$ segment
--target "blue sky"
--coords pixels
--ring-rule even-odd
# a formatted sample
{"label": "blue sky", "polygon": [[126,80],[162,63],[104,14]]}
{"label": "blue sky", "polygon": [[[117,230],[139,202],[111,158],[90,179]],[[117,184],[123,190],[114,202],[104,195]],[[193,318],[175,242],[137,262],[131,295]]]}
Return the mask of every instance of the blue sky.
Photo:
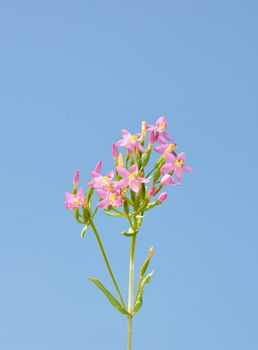
{"label": "blue sky", "polygon": [[[152,123],[161,115],[167,115],[170,132],[194,169],[193,173],[185,176],[183,187],[169,189],[169,200],[146,217],[137,245],[136,264],[138,269],[150,246],[156,245],[151,268],[156,271],[144,295],[144,305],[134,322],[134,349],[219,350],[256,350],[258,346],[257,217],[257,157],[258,107],[257,24],[258,6],[256,1],[132,1],[128,3],[116,1],[14,1],[0,3],[0,62],[1,182],[2,186],[0,252],[0,348],[6,350],[39,350],[126,349],[126,320],[112,308],[95,287],[86,279],[87,275],[98,277],[112,289],[92,232],[88,232],[84,240],[80,239],[80,228],[64,207],[64,192],[70,190],[74,170],[79,167],[83,185],[88,181],[91,170],[99,159],[104,160],[104,171],[112,168],[111,143],[119,139],[121,127],[137,132],[143,119]],[[129,240],[119,234],[121,223],[99,215],[96,222],[123,292],[127,292]]]}

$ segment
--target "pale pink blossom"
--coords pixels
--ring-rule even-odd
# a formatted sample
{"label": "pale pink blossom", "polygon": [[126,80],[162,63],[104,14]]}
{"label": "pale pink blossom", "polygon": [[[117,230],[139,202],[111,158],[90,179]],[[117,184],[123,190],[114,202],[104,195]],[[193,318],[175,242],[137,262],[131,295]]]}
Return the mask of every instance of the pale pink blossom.
{"label": "pale pink blossom", "polygon": [[121,132],[123,139],[119,140],[116,144],[117,146],[121,146],[125,147],[128,151],[132,153],[133,152],[137,149],[141,152],[145,152],[145,150],[143,146],[139,143],[142,141],[142,134],[140,133],[133,135],[128,131],[124,129],[122,129]]}
{"label": "pale pink blossom", "polygon": [[184,164],[185,158],[186,156],[184,152],[180,152],[176,157],[174,154],[170,153],[166,153],[165,157],[168,161],[169,159],[169,163],[164,164],[162,168],[161,169],[161,173],[173,171],[177,179],[181,180],[183,176],[183,170],[187,172],[191,172],[192,170],[192,168]]}
{"label": "pale pink blossom", "polygon": [[137,165],[135,163],[129,170],[129,171],[122,167],[117,166],[116,169],[118,173],[122,178],[119,182],[119,186],[122,188],[129,186],[131,190],[137,193],[138,193],[140,189],[141,183],[145,183],[149,182],[149,179],[146,179],[140,176],[139,177]]}
{"label": "pale pink blossom", "polygon": [[95,168],[91,173],[92,175],[92,180],[87,185],[96,188],[101,188],[107,186],[110,182],[114,176],[114,171],[112,170],[108,172],[105,176],[102,176],[100,173],[102,165],[102,161],[98,162]]}
{"label": "pale pink blossom", "polygon": [[156,141],[164,141],[164,139],[172,141],[172,139],[169,134],[165,131],[167,127],[167,122],[166,117],[162,116],[156,121],[155,125],[148,125],[147,130],[149,130],[151,134],[150,135],[150,143],[152,144]]}
{"label": "pale pink blossom", "polygon": [[119,191],[112,191],[101,189],[97,189],[96,191],[99,196],[101,199],[97,205],[97,206],[101,208],[105,208],[109,206],[118,207],[122,205],[123,201]]}
{"label": "pale pink blossom", "polygon": [[76,194],[74,194],[66,192],[65,195],[66,198],[65,205],[67,209],[76,208],[78,208],[85,203],[85,199],[84,197],[83,190],[81,187]]}

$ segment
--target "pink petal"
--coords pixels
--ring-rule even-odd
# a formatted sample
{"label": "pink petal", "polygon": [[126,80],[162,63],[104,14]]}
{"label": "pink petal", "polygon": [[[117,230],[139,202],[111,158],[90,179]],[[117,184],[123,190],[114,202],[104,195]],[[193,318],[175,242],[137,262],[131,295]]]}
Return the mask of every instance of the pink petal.
{"label": "pink petal", "polygon": [[182,160],[184,160],[186,156],[187,155],[183,152],[182,152],[177,155],[177,159]]}
{"label": "pink petal", "polygon": [[126,139],[122,139],[117,142],[116,143],[117,146],[125,146],[129,143],[128,142]]}
{"label": "pink petal", "polygon": [[138,169],[136,164],[134,164],[131,168],[130,166],[129,172],[131,173],[138,172]]}
{"label": "pink petal", "polygon": [[131,180],[130,182],[129,180],[129,185],[132,191],[136,192],[137,194],[139,191],[139,185],[137,181],[135,180]]}
{"label": "pink petal", "polygon": [[165,131],[161,134],[166,138],[166,139],[172,141],[172,139],[169,134]]}
{"label": "pink petal", "polygon": [[137,141],[136,146],[140,152],[144,153],[145,151],[144,147],[139,143]]}
{"label": "pink petal", "polygon": [[105,207],[109,206],[109,202],[108,199],[103,199],[102,201],[98,202],[97,207],[101,208],[105,208]]}
{"label": "pink petal", "polygon": [[107,191],[106,191],[102,189],[97,189],[96,191],[99,197],[102,198],[106,198],[108,194]]}
{"label": "pink petal", "polygon": [[180,168],[176,168],[174,172],[176,177],[180,180],[181,180],[183,176],[182,169]]}
{"label": "pink petal", "polygon": [[190,172],[192,171],[192,168],[190,166],[184,165],[182,167],[185,171]]}
{"label": "pink petal", "polygon": [[129,174],[129,173],[125,168],[118,166],[116,168],[118,174],[123,177],[127,177]]}
{"label": "pink petal", "polygon": [[173,179],[172,181],[172,176],[168,174],[166,174],[162,177],[161,182],[161,184],[164,186],[166,186],[171,183],[172,183]]}
{"label": "pink petal", "polygon": [[165,159],[171,161],[169,162],[175,163],[176,159],[177,159],[172,153],[166,152],[165,155]]}
{"label": "pink petal", "polygon": [[130,132],[125,129],[122,129],[121,132],[122,136],[130,136],[128,137],[132,136]]}
{"label": "pink petal", "polygon": [[158,118],[157,122],[156,120],[156,125],[159,126],[161,124],[167,124],[167,121],[165,116],[160,116],[162,117]]}
{"label": "pink petal", "polygon": [[118,188],[122,189],[127,186],[128,186],[129,181],[128,180],[127,178],[123,178],[125,179],[121,179],[120,182],[119,180],[117,184]]}

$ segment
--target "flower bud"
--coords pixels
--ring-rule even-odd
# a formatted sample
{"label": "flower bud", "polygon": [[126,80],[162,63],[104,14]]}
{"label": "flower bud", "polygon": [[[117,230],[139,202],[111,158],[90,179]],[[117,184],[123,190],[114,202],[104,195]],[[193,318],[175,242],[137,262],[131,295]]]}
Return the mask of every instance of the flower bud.
{"label": "flower bud", "polygon": [[124,167],[124,162],[122,154],[120,153],[118,156],[118,166],[123,167]]}
{"label": "flower bud", "polygon": [[151,196],[152,198],[155,192],[156,187],[155,186],[151,186],[148,192],[148,197],[150,200]]}
{"label": "flower bud", "polygon": [[119,154],[119,152],[117,146],[114,144],[112,144],[112,150],[113,158],[116,159],[118,158]]}
{"label": "flower bud", "polygon": [[73,181],[73,185],[76,186],[79,182],[79,170],[77,169],[74,176]]}
{"label": "flower bud", "polygon": [[152,246],[149,250],[148,255],[148,259],[152,259],[151,258],[154,252],[154,246]]}
{"label": "flower bud", "polygon": [[142,121],[142,136],[144,140],[146,137],[147,127],[147,123],[144,121]]}
{"label": "flower bud", "polygon": [[171,183],[173,182],[172,176],[168,174],[166,174],[162,177],[161,182],[161,184],[164,186],[166,186]]}
{"label": "flower bud", "polygon": [[165,201],[167,198],[167,194],[168,193],[164,192],[159,195],[161,196],[159,196],[157,201],[161,203]]}
{"label": "flower bud", "polygon": [[152,145],[154,144],[155,140],[155,136],[154,132],[151,132],[150,134],[149,145],[153,146]]}

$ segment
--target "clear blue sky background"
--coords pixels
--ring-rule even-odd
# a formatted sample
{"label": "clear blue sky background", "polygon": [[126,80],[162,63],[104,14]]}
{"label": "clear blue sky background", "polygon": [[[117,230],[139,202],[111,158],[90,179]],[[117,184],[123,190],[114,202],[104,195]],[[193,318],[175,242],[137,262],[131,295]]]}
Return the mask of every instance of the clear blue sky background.
{"label": "clear blue sky background", "polygon": [[[258,349],[257,212],[257,158],[258,106],[257,101],[258,61],[258,6],[256,1],[130,1],[27,1],[9,1],[0,2],[0,80],[1,160],[0,313],[0,348],[4,350],[64,350],[105,349],[120,350],[126,348],[126,319],[114,310],[95,287],[87,281],[86,275],[96,276],[112,289],[92,232],[82,241],[79,227],[64,207],[64,192],[71,189],[74,170],[80,168],[83,185],[89,178],[91,169],[99,159],[103,159],[105,171],[112,167],[110,144],[119,139],[122,126],[136,133],[143,119],[153,123],[162,113],[168,117],[170,130],[180,149],[187,153],[189,165],[193,166],[195,172],[184,177],[184,187],[170,189],[169,200],[146,217],[136,254],[138,268],[152,243],[156,249],[151,266],[155,274],[144,295],[144,307],[134,320],[134,349],[217,350],[254,350]],[[128,239],[119,234],[120,224],[99,215],[97,223],[124,295],[127,291]]]}

